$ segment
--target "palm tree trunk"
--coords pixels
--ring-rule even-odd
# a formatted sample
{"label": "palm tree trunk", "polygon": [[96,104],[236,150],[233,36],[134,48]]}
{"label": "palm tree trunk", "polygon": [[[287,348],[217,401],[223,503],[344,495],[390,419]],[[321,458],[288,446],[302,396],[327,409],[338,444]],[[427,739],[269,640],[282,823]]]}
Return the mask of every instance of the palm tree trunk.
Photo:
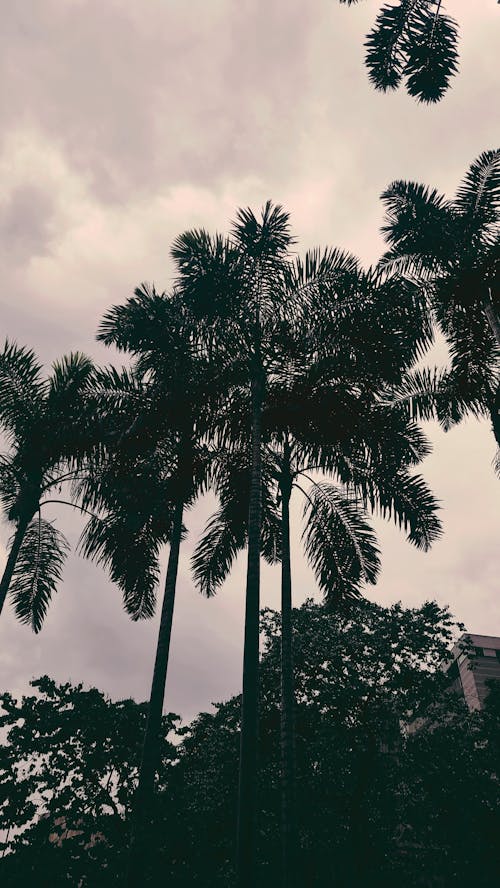
{"label": "palm tree trunk", "polygon": [[252,457],[248,528],[248,548],[242,694],[237,839],[237,883],[240,888],[256,888],[257,786],[258,774],[257,754],[258,742],[259,651],[260,562],[261,512],[261,417],[264,381],[260,367],[252,380]]}
{"label": "palm tree trunk", "polygon": [[22,545],[27,528],[31,519],[26,517],[20,517],[11,545],[3,575],[0,584],[0,614],[3,608],[15,568],[20,549]]}
{"label": "palm tree trunk", "polygon": [[281,630],[281,743],[282,781],[281,787],[282,797],[282,880],[283,888],[290,888],[297,883],[297,837],[295,791],[295,749],[294,716],[295,701],[294,695],[293,653],[292,600],[290,543],[290,519],[289,508],[292,485],[290,466],[290,445],[285,441],[281,482],[281,545],[282,549],[281,604],[282,625]]}
{"label": "palm tree trunk", "polygon": [[[488,296],[484,298],[483,305],[485,314],[489,325],[497,345],[500,349],[500,321],[493,305],[491,295],[491,290],[489,290]],[[500,448],[500,385],[499,385],[492,405],[490,409],[493,428],[494,433],[497,444]]]}
{"label": "palm tree trunk", "polygon": [[500,347],[500,322],[491,300],[491,292],[490,290],[488,297],[485,298],[483,302],[484,311],[495,340],[498,347]]}
{"label": "palm tree trunk", "polygon": [[168,564],[151,691],[138,784],[134,801],[129,864],[127,879],[127,888],[136,888],[143,883],[151,810],[154,793],[154,782],[160,756],[160,734],[172,625],[181,537],[182,533],[183,503],[181,498],[175,508]]}

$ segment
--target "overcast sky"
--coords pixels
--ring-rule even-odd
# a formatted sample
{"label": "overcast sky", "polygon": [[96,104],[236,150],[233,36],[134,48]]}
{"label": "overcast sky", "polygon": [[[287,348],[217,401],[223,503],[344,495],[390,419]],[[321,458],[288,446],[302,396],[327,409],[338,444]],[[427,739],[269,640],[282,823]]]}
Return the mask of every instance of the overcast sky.
{"label": "overcast sky", "polygon": [[[330,0],[42,0],[26,0],[3,7],[0,40],[0,260],[1,264],[0,333],[32,346],[47,364],[71,349],[81,349],[103,362],[114,357],[93,341],[99,319],[109,306],[126,299],[143,279],[168,289],[172,271],[168,250],[173,237],[188,227],[226,230],[237,206],[259,207],[268,197],[287,206],[301,250],[324,244],[350,249],[369,264],[380,255],[381,191],[395,178],[415,178],[452,193],[470,162],[482,151],[500,145],[499,97],[500,6],[493,0],[448,0],[447,7],[461,26],[460,71],[443,101],[435,107],[420,106],[403,91],[384,96],[371,89],[363,64],[363,41],[382,0],[370,0],[350,8]],[[428,555],[413,550],[396,529],[377,522],[383,546],[383,568],[379,584],[369,595],[384,604],[400,599],[412,607],[432,597],[449,606],[472,632],[500,635],[499,575],[500,483],[490,467],[496,449],[488,424],[470,421],[446,435],[430,425],[434,451],[421,468],[441,502],[445,535]],[[97,686],[115,697],[148,695],[158,620],[134,624],[122,612],[120,595],[98,568],[72,555],[42,631],[37,637],[5,612],[0,622],[0,687],[19,692],[40,673]],[[166,707],[187,717],[240,690],[244,599],[244,557],[216,599],[207,602],[194,591],[189,574],[189,549],[210,508],[205,502],[187,516],[190,533],[181,560]],[[314,583],[300,552],[299,505],[295,505],[294,601],[316,594]],[[263,605],[278,605],[279,572],[267,569],[263,573]],[[68,510],[53,513],[75,545],[81,524]],[[0,568],[4,562],[8,528],[0,527]]]}

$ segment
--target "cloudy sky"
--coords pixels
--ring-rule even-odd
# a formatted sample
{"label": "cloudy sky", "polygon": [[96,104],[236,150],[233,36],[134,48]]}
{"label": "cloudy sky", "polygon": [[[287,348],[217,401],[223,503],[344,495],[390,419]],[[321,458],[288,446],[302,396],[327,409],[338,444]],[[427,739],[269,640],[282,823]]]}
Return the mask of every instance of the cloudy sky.
{"label": "cloudy sky", "polygon": [[[0,333],[32,346],[48,365],[65,351],[79,348],[105,363],[114,357],[93,341],[98,321],[108,306],[124,300],[143,279],[168,289],[172,271],[168,248],[176,233],[195,226],[224,230],[239,205],[258,207],[269,197],[288,207],[301,248],[328,244],[350,249],[368,263],[380,256],[381,192],[394,178],[415,178],[452,194],[469,163],[483,150],[500,145],[498,112],[500,8],[494,0],[448,0],[447,7],[461,25],[460,72],[444,100],[436,107],[419,106],[403,92],[384,96],[372,91],[363,66],[363,39],[381,3],[371,0],[349,9],[333,0],[48,0],[24,0],[3,8],[0,41],[0,260],[1,264]],[[432,597],[449,606],[472,632],[500,635],[499,579],[500,485],[491,468],[495,447],[488,425],[470,421],[446,435],[429,426],[434,451],[422,468],[441,503],[445,535],[428,555],[413,550],[397,530],[379,523],[383,550],[383,573],[372,597],[384,604],[400,599],[413,607]],[[101,570],[73,555],[69,559],[61,586],[39,637],[4,613],[0,627],[0,687],[21,692],[32,677],[44,674],[97,686],[115,697],[147,697],[158,621],[132,624],[122,611],[120,597]],[[231,577],[216,599],[206,602],[193,589],[189,574],[189,552],[210,506],[204,502],[188,515],[190,534],[181,562],[166,707],[187,717],[240,689],[242,647],[244,559],[240,559]],[[300,552],[299,507],[295,514],[294,593],[297,604],[316,590]],[[279,574],[264,570],[263,605],[278,605]],[[54,514],[74,545],[81,531],[79,520],[64,510]],[[0,566],[4,563],[8,528],[0,527]]]}

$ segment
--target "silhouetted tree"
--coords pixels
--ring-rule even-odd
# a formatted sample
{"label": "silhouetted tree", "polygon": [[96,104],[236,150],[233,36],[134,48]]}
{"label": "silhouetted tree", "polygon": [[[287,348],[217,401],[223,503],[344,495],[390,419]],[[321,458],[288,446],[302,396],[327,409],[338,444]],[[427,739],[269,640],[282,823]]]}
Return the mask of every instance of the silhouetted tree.
{"label": "silhouetted tree", "polygon": [[[413,610],[397,605],[385,609],[363,600],[332,612],[310,601],[293,613],[297,698],[297,810],[303,883],[316,888],[329,888],[333,880],[341,886],[379,885],[442,888],[450,884],[489,884],[498,868],[498,782],[496,778],[500,713],[498,693],[492,690],[484,713],[469,713],[461,700],[446,692],[448,678],[442,668],[457,628],[448,612],[431,602]],[[7,695],[3,698],[0,755],[2,770],[0,811],[22,785],[51,816],[30,823],[31,813],[9,807],[12,828],[8,854],[0,859],[0,875],[7,888],[18,888],[33,881],[54,888],[69,884],[109,887],[121,877],[126,843],[123,807],[130,808],[139,759],[138,727],[146,718],[145,707],[126,701],[111,703],[96,691],[57,685],[44,678],[39,684],[37,696],[18,702]],[[151,854],[152,872],[144,874],[144,885],[170,882],[178,886],[228,887],[234,883],[232,821],[237,794],[240,697],[234,697],[181,729],[171,715],[163,719],[158,814]],[[266,643],[261,666],[262,700],[260,727],[261,859],[260,884],[265,888],[278,882],[281,862],[279,851],[280,791],[279,770],[281,615],[268,610],[261,620]],[[423,716],[421,729],[408,735],[400,726]],[[40,730],[40,749],[33,742],[35,729]],[[109,791],[119,811],[113,814]],[[170,730],[176,744],[167,743]]]}
{"label": "silhouetted tree", "polygon": [[90,359],[79,353],[73,353],[54,364],[51,375],[43,378],[41,366],[31,350],[7,341],[0,355],[0,427],[6,436],[9,449],[0,459],[0,501],[14,530],[3,575],[0,584],[0,613],[9,591],[18,617],[36,632],[40,630],[52,595],[56,588],[68,547],[65,537],[53,524],[42,516],[42,507],[50,502],[61,501],[59,495],[64,484],[78,473],[84,455],[94,443],[86,426],[85,392],[92,377],[93,368]]}
{"label": "silhouetted tree", "polygon": [[196,324],[178,297],[169,298],[143,286],[124,305],[112,308],[102,321],[98,338],[107,344],[132,353],[136,359],[133,375],[122,373],[122,385],[116,373],[101,374],[100,402],[128,413],[127,428],[118,427],[117,447],[79,489],[85,506],[105,512],[90,521],[84,533],[83,547],[85,554],[109,566],[112,578],[118,581],[124,591],[126,607],[134,618],[152,615],[158,574],[158,555],[161,545],[168,540],[170,548],[145,735],[132,824],[130,865],[127,880],[129,886],[137,886],[143,878],[152,809],[155,777],[159,761],[159,737],[168,665],[180,546],[183,532],[183,514],[206,484],[206,420],[208,408],[217,391],[210,378],[213,362],[198,335]]}
{"label": "silhouetted tree", "polygon": [[[359,594],[363,582],[375,582],[379,564],[377,542],[367,519],[366,509],[377,509],[405,527],[412,542],[426,549],[439,533],[435,501],[421,478],[409,472],[429,450],[424,438],[401,409],[382,405],[388,382],[400,378],[405,366],[413,363],[418,337],[426,338],[426,328],[411,291],[399,285],[398,300],[390,300],[395,281],[379,281],[362,272],[352,257],[331,251],[328,255],[329,278],[324,277],[316,295],[309,290],[305,307],[295,300],[298,333],[303,350],[293,346],[279,377],[269,382],[263,404],[262,509],[262,553],[269,561],[282,559],[282,739],[284,882],[287,886],[297,874],[293,859],[294,838],[293,689],[289,504],[294,486],[304,495],[304,545],[320,588],[331,605]],[[222,455],[214,484],[220,503],[192,557],[195,579],[204,593],[211,596],[226,578],[237,552],[247,544],[246,506],[249,486],[249,452],[241,449]],[[305,293],[303,276],[307,273],[315,288],[319,280],[320,254],[316,250],[297,263],[290,293]],[[317,472],[329,474],[330,482],[318,478]],[[401,335],[402,324],[408,332],[405,340]],[[282,508],[279,524],[275,510]],[[237,417],[246,412],[238,405]],[[379,315],[374,334],[376,307]]]}
{"label": "silhouetted tree", "polygon": [[[418,373],[401,388],[399,400],[411,399],[415,414],[430,417],[436,412],[445,426],[458,421],[469,411],[478,416],[491,415],[499,443],[498,420],[500,368],[500,150],[485,152],[472,163],[453,200],[447,199],[436,191],[413,182],[396,181],[381,195],[388,214],[382,229],[391,248],[382,261],[384,265],[420,281],[422,299],[444,335],[450,349],[451,369],[443,373]],[[437,399],[428,396],[429,388],[439,392]]]}

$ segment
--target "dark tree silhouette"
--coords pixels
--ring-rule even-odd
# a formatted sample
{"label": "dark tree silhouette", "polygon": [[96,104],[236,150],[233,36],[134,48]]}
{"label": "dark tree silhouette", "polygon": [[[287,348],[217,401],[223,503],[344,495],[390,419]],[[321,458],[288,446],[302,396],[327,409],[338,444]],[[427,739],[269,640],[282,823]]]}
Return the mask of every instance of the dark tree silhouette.
{"label": "dark tree silhouette", "polygon": [[[412,542],[426,548],[439,533],[435,502],[422,480],[408,471],[428,452],[426,441],[400,408],[383,406],[388,381],[400,378],[403,370],[414,361],[418,337],[426,340],[427,328],[411,287],[405,290],[400,281],[398,300],[390,300],[394,280],[381,282],[362,272],[353,258],[329,252],[329,277],[319,275],[320,253],[311,252],[292,274],[289,301],[293,302],[299,339],[278,375],[269,381],[263,404],[262,553],[269,561],[282,557],[282,829],[284,852],[283,883],[289,886],[297,875],[294,863],[294,830],[293,677],[289,503],[294,486],[304,495],[304,546],[320,587],[331,605],[358,595],[363,582],[375,582],[379,564],[377,544],[367,519],[366,508],[377,509],[405,527]],[[247,543],[246,507],[249,485],[249,449],[237,449],[222,455],[214,485],[221,501],[195,551],[192,561],[196,580],[204,594],[212,595],[226,577],[237,552]],[[334,484],[314,477],[318,471],[329,475]],[[237,404],[236,417],[246,414],[243,405]],[[303,287],[306,268],[311,286]],[[409,331],[403,342],[401,334],[402,324]],[[372,319],[378,310],[379,316],[376,328]],[[282,506],[278,525],[276,510]]]}
{"label": "dark tree silhouette", "polygon": [[168,666],[180,546],[183,533],[183,516],[206,482],[206,451],[203,443],[207,433],[206,417],[217,390],[209,377],[213,363],[197,334],[196,324],[178,297],[166,298],[143,285],[125,305],[112,308],[101,323],[98,339],[136,355],[133,374],[100,373],[97,397],[102,411],[109,410],[108,426],[117,410],[116,447],[111,449],[104,461],[97,460],[94,472],[88,475],[78,492],[85,507],[100,511],[88,524],[83,535],[83,553],[109,566],[112,578],[122,587],[126,608],[135,619],[153,614],[158,576],[158,556],[161,545],[168,541],[170,548],[145,735],[132,826],[130,864],[127,881],[130,886],[139,885],[145,867],[155,780],[159,759],[159,736]]}
{"label": "dark tree silhouette", "polygon": [[31,350],[7,341],[0,355],[0,427],[6,436],[9,449],[0,459],[0,501],[14,530],[3,575],[0,584],[0,613],[9,591],[18,617],[36,632],[40,630],[52,595],[56,588],[68,547],[65,537],[51,522],[42,517],[42,507],[55,499],[59,503],[62,486],[78,474],[85,454],[93,445],[85,419],[87,413],[85,397],[93,372],[91,360],[79,353],[71,354],[54,364],[51,375],[44,379],[41,366]]}
{"label": "dark tree silhouette", "polygon": [[251,463],[248,523],[248,554],[246,590],[240,771],[238,811],[238,885],[242,888],[254,887],[256,875],[256,789],[258,729],[260,561],[262,462],[262,405],[269,378],[281,361],[280,334],[286,319],[286,306],[283,302],[283,282],[291,239],[288,214],[268,201],[259,220],[250,209],[239,210],[230,238],[211,237],[204,231],[186,232],[174,243],[172,254],[178,269],[178,283],[184,298],[197,316],[216,330],[215,348],[232,353],[241,371],[240,384],[248,387],[250,393]]}
{"label": "dark tree silhouette", "polygon": [[[500,370],[500,149],[483,152],[471,165],[452,200],[447,199],[436,191],[413,182],[395,181],[382,196],[387,213],[383,231],[391,248],[381,263],[420,282],[423,302],[447,340],[451,358],[451,369],[441,374],[418,374],[400,391],[401,401],[406,396],[412,400],[414,410],[424,416],[438,415],[445,427],[460,420],[466,412],[491,416],[497,440],[500,444],[498,421]],[[438,392],[438,398],[427,397],[428,386]]]}

